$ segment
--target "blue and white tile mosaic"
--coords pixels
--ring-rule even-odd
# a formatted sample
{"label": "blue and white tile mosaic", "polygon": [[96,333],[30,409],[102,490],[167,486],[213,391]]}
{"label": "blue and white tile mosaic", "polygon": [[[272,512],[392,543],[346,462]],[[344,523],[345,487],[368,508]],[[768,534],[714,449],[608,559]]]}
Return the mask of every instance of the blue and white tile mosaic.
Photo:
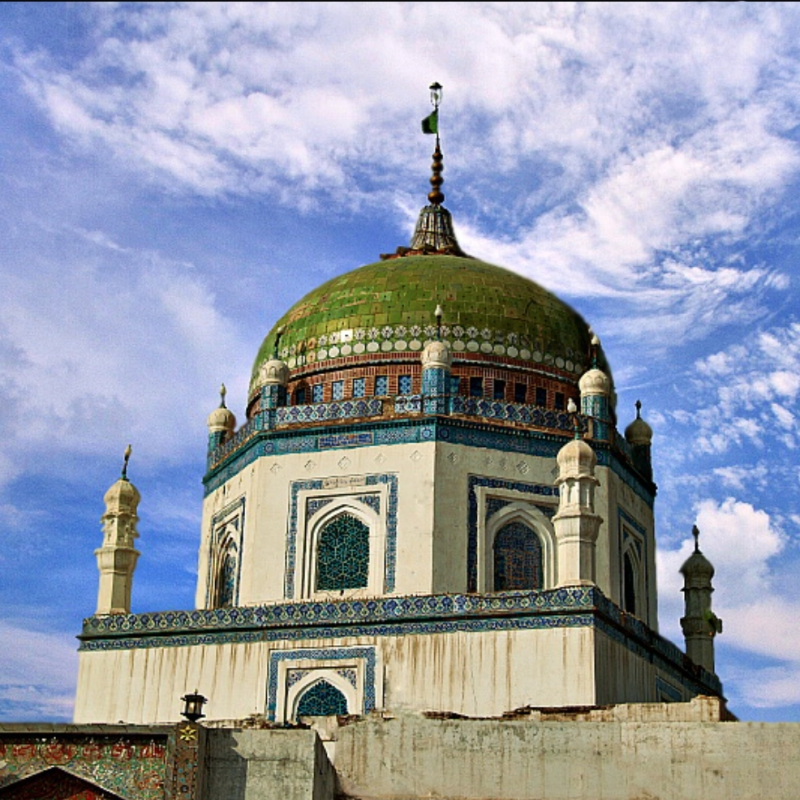
{"label": "blue and white tile mosaic", "polygon": [[516,591],[484,595],[443,595],[398,597],[369,600],[343,600],[223,609],[90,617],[84,621],[80,650],[97,651],[279,641],[283,642],[361,636],[379,637],[433,634],[437,633],[579,627],[592,627],[646,660],[694,694],[722,694],[719,678],[688,660],[683,652],[639,620],[624,613],[596,587],[571,587],[539,592]]}
{"label": "blue and white tile mosaic", "polygon": [[[277,706],[278,680],[279,671],[278,664],[282,661],[316,660],[321,661],[363,660],[364,666],[364,712],[367,713],[375,708],[375,681],[376,653],[374,645],[365,647],[327,648],[306,649],[282,651],[272,651],[270,655],[267,704],[268,716],[270,720],[274,720]],[[349,669],[353,674],[352,682],[355,686],[355,670]]]}
{"label": "blue and white tile mosaic", "polygon": [[[395,581],[397,524],[398,482],[397,476],[388,473],[366,475],[364,486],[375,486],[386,485],[388,491],[386,520],[386,544],[384,574],[384,591],[388,593],[394,591]],[[324,489],[324,479],[310,479],[301,481],[295,481],[290,484],[290,497],[289,520],[286,543],[284,596],[288,599],[294,598],[297,539],[298,533],[298,496],[301,491],[318,491]],[[357,499],[380,515],[380,496],[372,494],[357,495]],[[315,498],[310,498],[307,502],[314,502]],[[320,509],[316,508],[313,514]]]}

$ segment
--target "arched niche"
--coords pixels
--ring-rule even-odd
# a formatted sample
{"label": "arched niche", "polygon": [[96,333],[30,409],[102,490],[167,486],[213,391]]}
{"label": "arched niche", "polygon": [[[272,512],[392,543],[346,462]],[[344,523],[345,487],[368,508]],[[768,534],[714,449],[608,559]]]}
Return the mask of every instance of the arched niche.
{"label": "arched niche", "polygon": [[[529,530],[537,539],[531,543],[532,549],[538,552],[529,554],[539,561],[537,581],[540,585],[533,590],[552,588],[555,584],[556,551],[554,530],[551,522],[543,512],[531,504],[520,501],[514,501],[501,508],[486,521],[482,565],[483,569],[482,582],[485,591],[500,591],[515,587],[503,586],[496,586],[496,571],[498,551],[496,544],[507,548],[508,540],[514,538],[515,528],[519,534],[524,529]],[[524,554],[520,554],[521,558],[525,558]]]}

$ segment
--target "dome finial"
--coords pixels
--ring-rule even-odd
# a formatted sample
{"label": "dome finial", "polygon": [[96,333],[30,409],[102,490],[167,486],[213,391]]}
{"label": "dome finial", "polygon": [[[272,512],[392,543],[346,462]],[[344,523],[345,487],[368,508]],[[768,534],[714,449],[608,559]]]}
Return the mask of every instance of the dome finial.
{"label": "dome finial", "polygon": [[694,538],[695,542],[694,549],[694,553],[701,553],[699,546],[699,538],[700,532],[696,524],[692,527],[692,534]]}
{"label": "dome finial", "polygon": [[437,331],[437,340],[441,340],[441,331],[443,314],[443,310],[440,304],[437,303],[434,313],[436,319]]}
{"label": "dome finial", "polygon": [[642,405],[641,401],[637,399],[636,404],[635,402],[636,414],[636,419],[641,419],[641,411]]}
{"label": "dome finial", "polygon": [[220,404],[219,408],[226,408],[226,402],[227,388],[223,382],[220,387]]}
{"label": "dome finial", "polygon": [[124,452],[123,464],[121,474],[121,479],[127,481],[127,469],[130,458],[132,452],[132,448],[130,444],[128,444]]}
{"label": "dome finial", "polygon": [[441,175],[443,168],[443,158],[440,146],[440,141],[438,127],[438,111],[443,91],[441,84],[435,82],[430,86],[431,102],[434,108],[433,112],[422,121],[422,131],[426,134],[436,134],[436,143],[433,155],[432,174],[430,181],[432,189],[428,196],[429,202],[435,206],[440,206],[444,201],[445,197],[441,190],[444,180]]}

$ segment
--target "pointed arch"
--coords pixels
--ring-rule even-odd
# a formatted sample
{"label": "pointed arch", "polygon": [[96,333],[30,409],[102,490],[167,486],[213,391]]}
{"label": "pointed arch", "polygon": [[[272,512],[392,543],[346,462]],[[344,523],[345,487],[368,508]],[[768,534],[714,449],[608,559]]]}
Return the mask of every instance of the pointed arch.
{"label": "pointed arch", "polygon": [[297,698],[295,717],[306,716],[339,716],[348,714],[348,705],[347,698],[340,690],[324,679],[320,679],[313,684]]}
{"label": "pointed arch", "polygon": [[307,597],[336,595],[349,597],[383,593],[386,555],[386,526],[382,513],[384,509],[383,503],[368,502],[369,495],[321,495],[305,508],[317,508],[302,520],[305,528],[300,554],[297,577],[303,596]]}
{"label": "pointed arch", "polygon": [[621,603],[623,610],[635,616],[642,617],[643,605],[642,574],[641,564],[635,546],[629,545],[623,550],[621,570],[622,583],[621,590]]}
{"label": "pointed arch", "polygon": [[495,591],[518,590],[541,590],[543,586],[542,543],[533,528],[520,519],[515,518],[503,525],[496,533],[493,546],[493,587]]}
{"label": "pointed arch", "polygon": [[343,510],[326,521],[320,528],[317,537],[314,591],[336,591],[367,588],[369,580],[370,543],[370,528],[360,517],[347,510]]}
{"label": "pointed arch", "polygon": [[490,517],[486,522],[483,552],[483,584],[485,591],[524,590],[537,591],[555,586],[555,563],[556,557],[555,536],[552,523],[542,511],[531,504],[523,501],[512,501]]}
{"label": "pointed arch", "polygon": [[237,605],[238,597],[238,580],[239,564],[238,549],[235,541],[229,540],[223,545],[220,551],[218,571],[216,578],[216,599],[215,606],[219,608],[229,608]]}

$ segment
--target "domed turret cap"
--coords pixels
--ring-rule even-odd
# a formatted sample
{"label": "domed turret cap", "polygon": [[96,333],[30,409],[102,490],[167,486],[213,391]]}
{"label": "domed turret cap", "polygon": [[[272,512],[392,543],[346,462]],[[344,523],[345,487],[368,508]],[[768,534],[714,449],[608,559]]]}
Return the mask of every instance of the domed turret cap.
{"label": "domed turret cap", "polygon": [[636,418],[625,428],[625,438],[629,444],[633,446],[642,445],[652,445],[653,429],[640,417],[641,402],[637,400],[636,404],[637,414]]}
{"label": "domed turret cap", "polygon": [[562,448],[557,455],[557,460],[561,477],[569,475],[593,475],[596,464],[596,456],[593,449],[583,440],[577,438],[572,440]]}
{"label": "domed turret cap", "polygon": [[693,553],[680,568],[680,572],[684,575],[686,587],[709,586],[714,575],[715,570],[712,564],[702,553],[699,548],[699,530],[695,524],[692,531],[695,541],[695,548]]}
{"label": "domed turret cap", "polygon": [[259,369],[257,383],[262,386],[269,385],[277,385],[285,387],[288,383],[290,375],[290,371],[288,365],[283,361],[277,358],[273,358],[263,363]]}
{"label": "domed turret cap", "polygon": [[128,445],[125,450],[122,470],[120,478],[107,490],[104,496],[104,501],[108,511],[130,510],[135,513],[136,508],[141,498],[140,493],[127,477],[127,468],[132,450],[131,445]]}
{"label": "domed turret cap", "polygon": [[594,395],[609,395],[611,386],[611,383],[607,375],[601,370],[597,368],[592,368],[582,375],[579,382],[579,388],[581,396]]}
{"label": "domed turret cap", "polygon": [[225,385],[223,383],[220,390],[221,401],[220,406],[211,413],[206,421],[210,432],[231,431],[235,430],[236,422],[235,415],[225,406],[225,396],[227,392]]}

